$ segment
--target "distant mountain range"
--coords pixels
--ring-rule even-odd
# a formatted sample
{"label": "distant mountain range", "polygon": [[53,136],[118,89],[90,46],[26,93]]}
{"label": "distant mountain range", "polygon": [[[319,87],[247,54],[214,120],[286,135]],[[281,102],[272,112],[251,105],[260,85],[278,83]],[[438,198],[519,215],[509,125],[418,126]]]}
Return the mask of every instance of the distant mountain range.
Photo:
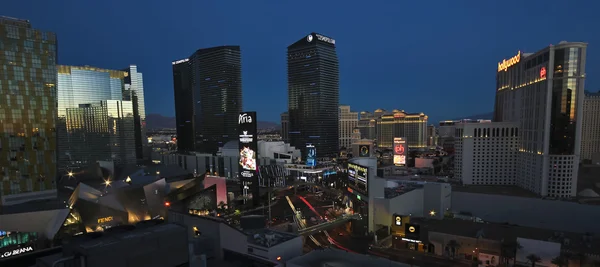
{"label": "distant mountain range", "polygon": [[[163,116],[159,114],[147,114],[146,119],[146,125],[147,129],[176,128],[176,121],[175,117],[169,117]],[[281,128],[279,124],[274,122],[258,121],[257,126],[258,129],[276,129]]]}
{"label": "distant mountain range", "polygon": [[470,119],[473,120],[481,119],[486,120],[492,120],[494,112],[491,112],[487,113],[476,115],[469,116],[455,119],[454,120]]}

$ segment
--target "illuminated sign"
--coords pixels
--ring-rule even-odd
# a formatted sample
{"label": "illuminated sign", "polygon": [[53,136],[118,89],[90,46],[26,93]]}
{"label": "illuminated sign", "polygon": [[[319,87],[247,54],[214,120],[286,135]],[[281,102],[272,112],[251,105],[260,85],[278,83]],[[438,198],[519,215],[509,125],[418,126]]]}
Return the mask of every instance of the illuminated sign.
{"label": "illuminated sign", "polygon": [[393,147],[394,153],[393,160],[393,164],[397,166],[402,166],[406,165],[406,156],[407,152],[406,141],[404,138],[400,137],[396,137],[393,141]]}
{"label": "illuminated sign", "polygon": [[498,72],[505,71],[507,71],[508,68],[520,62],[521,56],[521,51],[519,51],[517,55],[507,60],[505,59],[501,62],[498,63]]}
{"label": "illuminated sign", "polygon": [[179,60],[172,62],[172,65],[180,64],[181,63],[187,62],[190,60],[188,59],[181,59],[183,60]]}
{"label": "illuminated sign", "polygon": [[[239,157],[239,177],[241,181],[252,184],[250,188],[253,194],[258,195],[258,192],[254,192],[258,187],[258,180],[257,171],[258,167],[257,160],[258,153],[257,148],[257,121],[256,112],[240,112],[238,118],[238,135]],[[254,199],[255,202],[259,198]]]}
{"label": "illuminated sign", "polygon": [[359,148],[359,157],[370,157],[370,146],[368,145],[360,145]]}
{"label": "illuminated sign", "polygon": [[0,258],[8,258],[10,257],[19,255],[24,253],[33,251],[34,250],[32,246],[26,246],[28,247],[19,248],[8,251],[5,252],[0,254]]}
{"label": "illuminated sign", "polygon": [[99,224],[105,223],[113,221],[113,217],[111,216],[107,216],[109,217],[100,218],[97,220]]}
{"label": "illuminated sign", "polygon": [[405,236],[407,239],[418,240],[420,239],[420,236],[419,225],[411,224],[407,224],[409,223],[405,224]]}
{"label": "illuminated sign", "polygon": [[403,241],[411,242],[416,243],[420,243],[423,241],[411,239],[406,238],[402,238]]}
{"label": "illuminated sign", "polygon": [[313,38],[312,34],[307,36],[307,40],[308,42],[312,42]]}
{"label": "illuminated sign", "polygon": [[396,215],[395,218],[395,225],[397,226],[401,226],[402,224],[402,217],[398,215]]}
{"label": "illuminated sign", "polygon": [[335,40],[331,38],[324,36],[323,36],[319,34],[315,34],[318,40],[321,41],[327,42],[331,44],[335,44]]}
{"label": "illuminated sign", "polygon": [[363,166],[358,165],[353,163],[348,163],[348,185],[352,190],[364,195],[364,196],[368,197],[368,168]]}
{"label": "illuminated sign", "polygon": [[247,113],[241,113],[243,114],[239,114],[238,123],[239,124],[245,124],[252,123],[253,121],[252,116]]}
{"label": "illuminated sign", "polygon": [[540,71],[540,78],[546,78],[547,71],[545,67],[542,67]]}
{"label": "illuminated sign", "polygon": [[310,144],[307,144],[306,149],[307,147],[307,157],[306,162],[307,166],[314,167],[317,165],[316,153],[316,149],[314,145]]}

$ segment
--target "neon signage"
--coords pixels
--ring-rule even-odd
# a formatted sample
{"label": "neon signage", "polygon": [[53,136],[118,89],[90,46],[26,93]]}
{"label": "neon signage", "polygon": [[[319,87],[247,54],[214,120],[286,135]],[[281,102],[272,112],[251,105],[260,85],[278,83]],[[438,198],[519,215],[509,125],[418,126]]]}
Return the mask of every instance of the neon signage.
{"label": "neon signage", "polygon": [[505,59],[501,62],[498,63],[498,72],[505,71],[507,71],[508,68],[520,62],[521,56],[521,51],[519,51],[517,55],[507,60]]}
{"label": "neon signage", "polygon": [[109,217],[100,218],[97,220],[99,224],[105,223],[113,221],[113,217],[111,216],[107,216]]}
{"label": "neon signage", "polygon": [[33,251],[34,250],[32,246],[28,246],[26,247],[20,248],[4,252],[5,253],[0,254],[0,258],[6,258],[19,255],[24,253]]}
{"label": "neon signage", "polygon": [[547,71],[545,67],[542,67],[540,70],[540,78],[546,78]]}

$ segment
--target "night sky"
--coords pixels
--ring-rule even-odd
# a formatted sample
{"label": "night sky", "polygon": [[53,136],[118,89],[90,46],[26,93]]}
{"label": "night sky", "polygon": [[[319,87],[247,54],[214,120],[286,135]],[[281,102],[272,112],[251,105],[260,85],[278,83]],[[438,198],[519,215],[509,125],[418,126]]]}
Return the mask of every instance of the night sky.
{"label": "night sky", "polygon": [[103,68],[120,69],[135,63],[144,74],[146,112],[174,116],[171,62],[188,56],[200,48],[223,45],[240,45],[242,50],[243,96],[245,110],[256,110],[260,120],[279,122],[279,116],[287,107],[286,47],[313,31],[335,38],[340,64],[340,103],[351,105],[354,110],[395,109],[429,114],[431,122],[490,112],[493,108],[497,62],[515,55],[518,51],[533,52],[563,40],[588,42],[586,89],[600,91],[600,21],[598,13],[600,1],[514,0],[438,0],[434,1],[418,0],[359,1],[345,0],[253,0],[173,0],[169,1],[147,0],[54,0],[3,0],[0,9],[0,15],[29,19],[35,28],[56,32],[59,40],[59,65],[89,65]]}

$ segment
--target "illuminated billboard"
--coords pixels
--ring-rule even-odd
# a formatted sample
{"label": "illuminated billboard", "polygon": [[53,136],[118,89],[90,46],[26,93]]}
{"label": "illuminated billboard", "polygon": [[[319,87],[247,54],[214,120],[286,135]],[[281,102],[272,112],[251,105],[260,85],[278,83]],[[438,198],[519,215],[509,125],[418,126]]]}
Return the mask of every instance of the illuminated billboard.
{"label": "illuminated billboard", "polygon": [[316,152],[316,148],[315,146],[311,144],[307,144],[306,147],[307,154],[306,161],[307,166],[315,167],[317,165]]}
{"label": "illuminated billboard", "polygon": [[239,144],[240,156],[239,162],[240,168],[239,178],[242,181],[254,182],[257,177],[257,137],[256,139],[257,129],[256,112],[244,112],[239,114],[238,121]]}
{"label": "illuminated billboard", "polygon": [[370,145],[359,145],[359,157],[370,157]]}
{"label": "illuminated billboard", "polygon": [[350,189],[363,195],[368,198],[368,168],[363,166],[352,163],[348,163],[348,185]]}
{"label": "illuminated billboard", "polygon": [[406,141],[405,139],[400,137],[396,137],[395,139],[394,137],[394,143],[393,147],[394,153],[393,160],[393,164],[397,166],[405,166],[406,164],[406,158],[407,150]]}

